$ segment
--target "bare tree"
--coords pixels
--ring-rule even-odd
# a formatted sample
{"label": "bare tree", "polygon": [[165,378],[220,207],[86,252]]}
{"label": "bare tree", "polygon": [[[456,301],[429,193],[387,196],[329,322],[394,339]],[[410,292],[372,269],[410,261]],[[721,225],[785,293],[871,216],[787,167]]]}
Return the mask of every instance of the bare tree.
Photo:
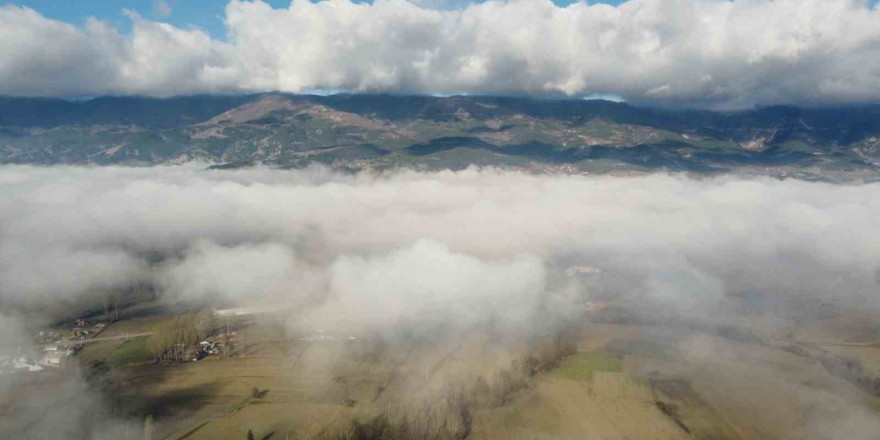
{"label": "bare tree", "polygon": [[163,324],[152,336],[149,345],[151,351],[156,361],[177,361],[188,360],[197,353],[200,341],[207,337],[211,329],[211,319],[207,313],[188,313]]}

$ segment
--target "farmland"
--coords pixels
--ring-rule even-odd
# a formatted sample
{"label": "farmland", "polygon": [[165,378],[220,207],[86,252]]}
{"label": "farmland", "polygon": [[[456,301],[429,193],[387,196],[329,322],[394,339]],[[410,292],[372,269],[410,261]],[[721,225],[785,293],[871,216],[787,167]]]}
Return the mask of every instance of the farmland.
{"label": "farmland", "polygon": [[[880,410],[880,401],[871,381],[880,374],[877,321],[870,313],[831,314],[801,322],[738,311],[719,313],[700,322],[673,322],[610,303],[590,306],[566,323],[526,337],[511,336],[481,327],[447,334],[396,336],[368,333],[350,334],[329,329],[298,330],[291,326],[292,318],[269,307],[214,310],[195,305],[167,307],[152,299],[124,306],[118,320],[78,320],[73,330],[59,327],[50,334],[80,334],[81,348],[67,364],[16,385],[16,395],[39,393],[63,382],[64,376],[78,369],[98,391],[114,418],[129,421],[125,432],[149,428],[151,440],[245,439],[250,431],[256,438],[333,439],[425,438],[430,440],[549,439],[719,439],[812,439],[825,432],[837,433]],[[170,357],[162,353],[161,339],[184,356]],[[175,333],[190,339],[169,339]],[[50,405],[69,405],[68,399]],[[3,417],[15,417],[11,409]]]}
{"label": "farmland", "polygon": [[[547,347],[493,342],[490,336],[476,334],[426,346],[413,342],[388,343],[367,334],[353,340],[288,336],[272,319],[240,318],[232,326],[242,340],[242,349],[233,356],[210,356],[197,362],[152,363],[149,347],[151,335],[86,344],[77,362],[106,370],[101,379],[116,411],[136,421],[151,416],[153,439],[240,439],[250,431],[260,438],[354,438],[357,426],[396,430],[419,419],[436,431],[430,438],[511,439],[622,439],[810,439],[818,429],[844,429],[816,427],[817,420],[829,419],[842,407],[880,408],[880,400],[827,371],[821,364],[759,340],[745,342],[720,336],[719,332],[661,327],[648,323],[611,324],[589,313],[563,348],[555,349],[555,355],[539,354]],[[172,316],[156,316],[114,322],[100,336],[156,330]],[[875,371],[880,355],[873,346],[838,346],[835,351],[862,361],[867,371]],[[801,334],[824,335],[826,345],[842,332],[831,320],[824,325],[801,330]],[[460,395],[468,417],[461,419],[448,406],[452,395]]]}

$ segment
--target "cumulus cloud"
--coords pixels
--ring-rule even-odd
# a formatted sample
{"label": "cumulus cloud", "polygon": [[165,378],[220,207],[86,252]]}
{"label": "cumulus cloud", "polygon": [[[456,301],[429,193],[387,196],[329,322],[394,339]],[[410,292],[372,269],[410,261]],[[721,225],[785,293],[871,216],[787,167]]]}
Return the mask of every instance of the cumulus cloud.
{"label": "cumulus cloud", "polygon": [[46,18],[31,9],[5,5],[0,11],[0,93],[7,94],[58,95],[97,92],[103,92],[98,85],[102,83],[114,83],[119,68],[118,59],[124,50],[125,40],[106,24],[95,20],[88,20],[82,28]]}
{"label": "cumulus cloud", "polygon": [[225,78],[230,56],[222,54],[225,45],[212,39],[201,30],[185,30],[163,23],[149,21],[133,13],[127,13],[133,22],[132,36],[124,36],[106,23],[95,19],[88,19],[82,28],[46,18],[30,8],[7,5],[0,8],[0,93],[10,95],[60,96],[69,95],[124,94],[142,94],[167,96],[186,93],[215,91],[219,85],[232,88],[232,82]]}
{"label": "cumulus cloud", "polygon": [[91,19],[81,28],[46,18],[31,9],[13,6],[0,8],[3,42],[0,46],[0,93],[22,95],[75,95],[113,93],[166,96],[184,93],[277,90],[296,93],[315,89],[425,93],[508,93],[574,97],[605,95],[621,96],[631,102],[728,108],[780,103],[817,104],[875,101],[880,97],[880,9],[863,0],[633,0],[617,6],[581,3],[560,7],[547,0],[490,1],[478,4],[392,0],[355,4],[348,0],[294,1],[287,8],[275,9],[265,3],[233,0],[225,7],[226,41],[213,39],[198,29],[184,29],[135,17],[131,36],[122,35],[105,23]]}

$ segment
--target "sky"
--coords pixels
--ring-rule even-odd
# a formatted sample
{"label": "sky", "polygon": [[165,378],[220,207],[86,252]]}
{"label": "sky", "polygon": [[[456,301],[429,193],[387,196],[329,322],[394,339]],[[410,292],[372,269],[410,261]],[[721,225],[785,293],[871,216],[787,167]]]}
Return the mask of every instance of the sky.
{"label": "sky", "polygon": [[[0,3],[25,6],[35,9],[48,18],[59,20],[70,23],[83,24],[90,16],[107,21],[121,29],[131,29],[131,22],[123,10],[133,11],[148,19],[163,21],[182,28],[198,28],[203,30],[214,38],[221,39],[225,38],[224,9],[228,2],[224,0],[134,0],[117,1],[97,0],[81,0],[69,2],[61,2],[54,0],[30,0],[26,1],[4,1]],[[465,0],[438,0],[431,3],[435,7],[452,9],[460,8],[470,3]],[[291,0],[265,0],[266,3],[277,9],[289,6]],[[589,2],[616,5],[625,0],[594,0]],[[572,3],[576,0],[557,0],[553,3],[564,6]]]}
{"label": "sky", "polygon": [[37,0],[0,5],[0,91],[2,95],[76,97],[107,95],[143,95],[160,97],[204,93],[246,93],[272,91],[299,93],[326,91],[451,95],[456,94],[518,95],[577,98],[607,96],[637,104],[722,109],[739,109],[778,104],[813,106],[880,102],[880,11],[875,0],[643,0],[558,4],[548,0],[495,0],[476,3],[459,0],[376,0],[371,3],[355,3],[350,0],[240,1],[137,0],[118,2]]}

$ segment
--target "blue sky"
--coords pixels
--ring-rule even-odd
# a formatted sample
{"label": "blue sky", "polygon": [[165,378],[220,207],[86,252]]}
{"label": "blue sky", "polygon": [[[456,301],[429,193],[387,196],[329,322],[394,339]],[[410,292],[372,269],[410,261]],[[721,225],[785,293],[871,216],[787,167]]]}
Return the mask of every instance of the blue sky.
{"label": "blue sky", "polygon": [[[222,39],[224,35],[223,14],[228,0],[164,0],[170,8],[170,14],[164,16],[157,0],[126,0],[122,1],[94,0],[61,1],[55,0],[33,0],[11,1],[0,0],[0,3],[28,6],[38,11],[48,18],[59,20],[74,24],[81,24],[89,17],[95,17],[108,22],[124,32],[130,28],[130,20],[123,14],[123,9],[133,10],[145,18],[167,22],[179,27],[197,27],[203,29],[215,38]],[[290,4],[290,0],[262,0],[276,8],[285,8]],[[590,3],[620,4],[626,0],[591,0]],[[566,5],[576,0],[553,0],[560,5]]]}

